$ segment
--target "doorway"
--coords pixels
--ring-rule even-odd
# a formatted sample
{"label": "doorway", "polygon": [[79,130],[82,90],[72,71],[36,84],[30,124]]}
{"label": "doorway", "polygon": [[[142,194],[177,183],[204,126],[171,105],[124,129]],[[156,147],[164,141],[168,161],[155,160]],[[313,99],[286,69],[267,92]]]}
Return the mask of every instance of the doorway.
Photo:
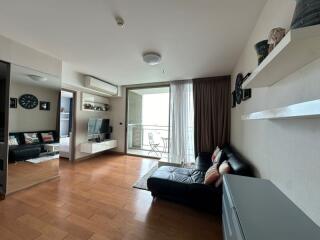
{"label": "doorway", "polygon": [[68,90],[61,90],[60,111],[60,144],[59,148],[60,158],[64,158],[73,161],[75,153],[75,113],[76,105],[75,107],[76,99],[76,92]]}
{"label": "doorway", "polygon": [[130,155],[135,155],[144,157],[161,158],[167,158],[169,150],[169,115],[170,89],[169,85],[164,85],[166,86],[131,88],[127,89],[127,102],[126,125],[126,153]]}

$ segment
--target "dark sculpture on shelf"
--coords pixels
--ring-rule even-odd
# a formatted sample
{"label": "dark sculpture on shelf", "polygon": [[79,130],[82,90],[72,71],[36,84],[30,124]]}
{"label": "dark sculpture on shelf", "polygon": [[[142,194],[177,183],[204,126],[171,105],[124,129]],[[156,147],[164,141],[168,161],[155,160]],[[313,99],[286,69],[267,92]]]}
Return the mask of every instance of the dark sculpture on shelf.
{"label": "dark sculpture on shelf", "polygon": [[264,59],[268,56],[269,52],[269,47],[268,40],[264,40],[259,42],[255,45],[255,47],[258,57],[258,65],[260,65]]}
{"label": "dark sculpture on shelf", "polygon": [[250,89],[243,89],[242,86],[243,82],[252,74],[250,73],[249,73],[244,77],[242,73],[239,73],[237,76],[235,86],[235,91],[232,92],[232,108],[234,108],[236,104],[240,105],[242,101],[245,101],[251,98],[252,94],[252,90]]}
{"label": "dark sculpture on shelf", "polygon": [[318,0],[296,0],[297,4],[296,7],[291,26],[291,29],[294,29],[306,27],[314,25],[320,24],[320,1]]}
{"label": "dark sculpture on shelf", "polygon": [[243,95],[242,85],[243,81],[243,77],[242,73],[239,73],[237,76],[235,86],[235,94],[236,102],[237,104],[241,104]]}

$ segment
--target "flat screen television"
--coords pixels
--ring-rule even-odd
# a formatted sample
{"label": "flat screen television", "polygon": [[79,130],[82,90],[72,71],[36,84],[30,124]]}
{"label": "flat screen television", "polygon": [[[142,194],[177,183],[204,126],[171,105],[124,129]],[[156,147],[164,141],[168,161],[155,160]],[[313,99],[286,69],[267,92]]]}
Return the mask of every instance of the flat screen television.
{"label": "flat screen television", "polygon": [[88,124],[88,135],[89,139],[100,138],[101,138],[101,135],[106,135],[105,138],[109,138],[108,137],[110,134],[110,120],[108,119],[95,119],[91,118],[93,119],[89,119]]}

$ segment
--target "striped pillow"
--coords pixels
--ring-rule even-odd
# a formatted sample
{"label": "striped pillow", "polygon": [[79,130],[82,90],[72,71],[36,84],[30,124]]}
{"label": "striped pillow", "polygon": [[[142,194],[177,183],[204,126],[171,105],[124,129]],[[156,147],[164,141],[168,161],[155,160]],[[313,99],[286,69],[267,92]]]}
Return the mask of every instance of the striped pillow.
{"label": "striped pillow", "polygon": [[47,133],[41,133],[41,137],[44,143],[50,143],[54,142],[54,140],[53,133],[51,132]]}
{"label": "striped pillow", "polygon": [[225,161],[219,166],[219,170],[218,170],[220,175],[219,179],[215,182],[215,186],[218,187],[222,184],[223,180],[223,175],[226,174],[230,173],[231,172],[231,168],[228,162],[229,161]]}
{"label": "striped pillow", "polygon": [[221,151],[219,147],[217,146],[214,152],[213,153],[211,158],[212,162],[215,162],[215,160],[219,152]]}
{"label": "striped pillow", "polygon": [[216,163],[208,169],[205,175],[205,177],[204,184],[209,185],[215,184],[216,182],[220,177],[219,171],[218,168],[218,163]]}
{"label": "striped pillow", "polygon": [[34,144],[39,143],[39,139],[38,138],[37,133],[24,133],[25,144]]}

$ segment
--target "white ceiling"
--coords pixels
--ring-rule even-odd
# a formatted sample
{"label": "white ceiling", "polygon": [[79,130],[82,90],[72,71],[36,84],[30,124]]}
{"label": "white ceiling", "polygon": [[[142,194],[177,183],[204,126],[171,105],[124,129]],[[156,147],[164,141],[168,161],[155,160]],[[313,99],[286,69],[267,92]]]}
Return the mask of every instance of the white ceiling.
{"label": "white ceiling", "polygon": [[[17,82],[15,83],[20,83],[26,85],[30,85],[38,87],[53,89],[57,90],[57,91],[61,89],[61,80],[55,76],[37,71],[36,71],[32,69],[12,64],[11,67],[11,71],[10,75],[12,83]],[[32,79],[29,75],[34,75],[46,78],[48,80],[44,81],[36,81]]]}
{"label": "white ceiling", "polygon": [[[98,77],[120,85],[176,80],[230,74],[247,40],[264,5],[267,0],[100,0],[0,0],[0,34],[50,54],[74,65],[80,72]],[[153,67],[144,64],[141,55],[146,50],[159,51],[163,59],[160,65]],[[120,14],[126,21],[125,26],[121,28],[117,26],[113,18],[114,14]]]}

